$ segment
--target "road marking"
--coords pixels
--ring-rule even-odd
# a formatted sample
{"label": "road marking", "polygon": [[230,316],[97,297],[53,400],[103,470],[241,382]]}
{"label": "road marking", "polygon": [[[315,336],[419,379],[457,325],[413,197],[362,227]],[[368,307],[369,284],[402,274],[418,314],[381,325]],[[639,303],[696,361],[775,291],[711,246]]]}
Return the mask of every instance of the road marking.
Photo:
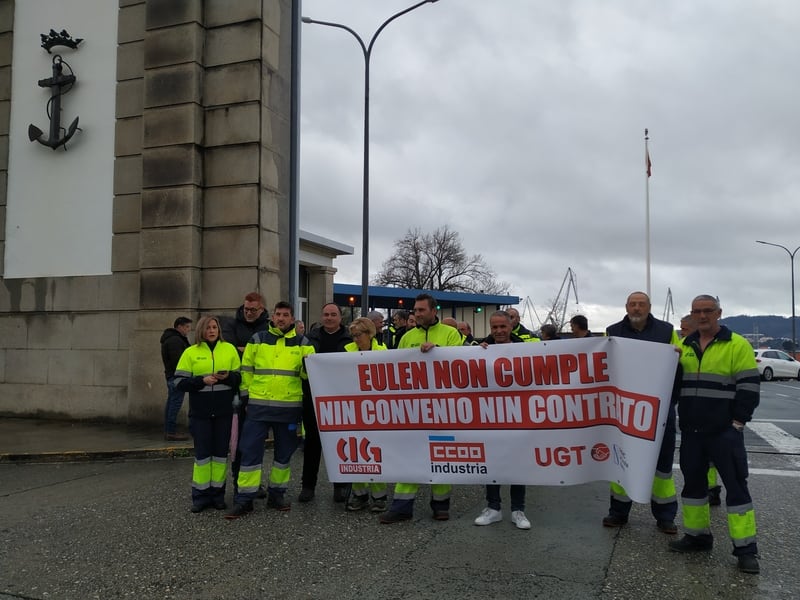
{"label": "road marking", "polygon": [[766,441],[779,452],[789,454],[800,454],[800,440],[775,425],[771,422],[751,422],[746,425],[760,437]]}
{"label": "road marking", "polygon": [[[800,478],[800,470],[780,470],[776,469],[754,468],[749,467],[748,472],[750,476],[755,475],[779,476],[786,477]],[[673,464],[673,470],[680,471],[680,464]]]}

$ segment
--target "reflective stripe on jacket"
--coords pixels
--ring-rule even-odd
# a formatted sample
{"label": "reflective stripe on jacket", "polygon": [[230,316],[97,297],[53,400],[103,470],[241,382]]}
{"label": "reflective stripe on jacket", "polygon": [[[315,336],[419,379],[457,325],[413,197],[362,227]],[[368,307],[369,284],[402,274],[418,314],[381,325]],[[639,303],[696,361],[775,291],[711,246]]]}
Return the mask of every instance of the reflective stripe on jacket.
{"label": "reflective stripe on jacket", "polygon": [[293,422],[299,420],[302,412],[302,401],[303,393],[302,380],[307,378],[303,360],[307,356],[316,352],[306,336],[296,334],[294,327],[286,333],[271,325],[269,331],[256,333],[246,347],[242,360],[242,373],[241,396],[248,398],[248,418],[281,422]]}
{"label": "reflective stripe on jacket", "polygon": [[750,420],[759,403],[760,379],[752,347],[746,339],[723,326],[704,350],[700,349],[699,332],[692,333],[683,340],[681,362],[683,373],[678,413],[681,430],[708,432],[721,431],[731,426],[733,419],[743,423]]}
{"label": "reflective stripe on jacket", "polygon": [[[184,351],[178,363],[175,373],[175,384],[178,390],[189,391],[189,415],[193,417],[209,417],[221,415],[229,415],[233,413],[232,403],[234,394],[240,382],[240,365],[239,356],[235,346],[223,341],[217,341],[212,350],[206,342],[192,345]],[[228,376],[223,382],[210,386],[204,384],[201,378],[220,371],[228,371]]]}

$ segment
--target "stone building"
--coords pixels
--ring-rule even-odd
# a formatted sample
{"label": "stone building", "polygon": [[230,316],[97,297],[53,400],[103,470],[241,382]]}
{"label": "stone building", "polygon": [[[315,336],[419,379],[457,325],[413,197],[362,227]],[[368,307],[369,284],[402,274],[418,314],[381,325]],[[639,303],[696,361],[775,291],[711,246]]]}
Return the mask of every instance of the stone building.
{"label": "stone building", "polygon": [[[296,3],[285,0],[0,0],[0,414],[160,422],[165,392],[158,343],[160,332],[178,316],[233,312],[248,291],[261,290],[270,305],[284,298],[311,312],[332,296],[333,258],[349,248],[309,234],[297,235],[293,155],[293,33],[297,26]],[[78,116],[80,126],[66,145],[54,149],[28,139],[30,124],[47,133],[53,88],[37,82],[56,75],[55,62],[64,61],[63,74],[74,73],[76,82],[61,88],[61,135]],[[84,40],[76,47],[43,48],[40,35],[52,30]],[[300,263],[300,284],[292,286],[292,271]]]}

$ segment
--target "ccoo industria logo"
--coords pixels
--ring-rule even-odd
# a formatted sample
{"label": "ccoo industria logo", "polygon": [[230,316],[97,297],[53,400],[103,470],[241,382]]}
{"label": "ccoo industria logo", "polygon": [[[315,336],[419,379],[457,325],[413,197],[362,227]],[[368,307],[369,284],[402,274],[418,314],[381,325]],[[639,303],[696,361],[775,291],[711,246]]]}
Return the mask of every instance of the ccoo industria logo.
{"label": "ccoo industria logo", "polygon": [[341,474],[368,474],[373,475],[382,473],[382,451],[380,447],[371,443],[369,439],[365,437],[360,439],[354,436],[338,439],[336,448],[338,457],[340,459],[339,470]]}
{"label": "ccoo industria logo", "polygon": [[485,451],[484,443],[456,441],[455,436],[429,436],[429,444],[431,467],[431,472],[435,474],[454,474],[472,473],[487,474]]}

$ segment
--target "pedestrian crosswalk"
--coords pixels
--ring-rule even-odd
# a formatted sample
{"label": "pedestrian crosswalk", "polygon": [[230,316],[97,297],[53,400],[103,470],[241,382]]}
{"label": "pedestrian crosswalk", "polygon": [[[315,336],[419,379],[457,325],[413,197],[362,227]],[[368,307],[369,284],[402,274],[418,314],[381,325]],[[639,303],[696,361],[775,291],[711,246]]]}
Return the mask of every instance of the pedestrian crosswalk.
{"label": "pedestrian crosswalk", "polygon": [[[750,466],[749,471],[750,475],[767,475],[800,478],[800,439],[779,426],[779,424],[800,425],[800,419],[780,419],[760,420],[756,419],[747,423],[745,433],[745,442],[749,453],[754,452],[781,455],[785,455],[788,462],[784,463],[787,469],[775,469],[761,468]],[[679,470],[679,465],[675,463],[674,468]],[[678,432],[678,441],[680,438],[680,432]],[[768,453],[763,449],[768,447]]]}
{"label": "pedestrian crosswalk", "polygon": [[[788,454],[800,454],[800,440],[775,424],[775,421],[754,421],[747,424],[747,428],[756,434],[776,450],[781,453]],[[800,421],[790,421],[796,423]]]}

